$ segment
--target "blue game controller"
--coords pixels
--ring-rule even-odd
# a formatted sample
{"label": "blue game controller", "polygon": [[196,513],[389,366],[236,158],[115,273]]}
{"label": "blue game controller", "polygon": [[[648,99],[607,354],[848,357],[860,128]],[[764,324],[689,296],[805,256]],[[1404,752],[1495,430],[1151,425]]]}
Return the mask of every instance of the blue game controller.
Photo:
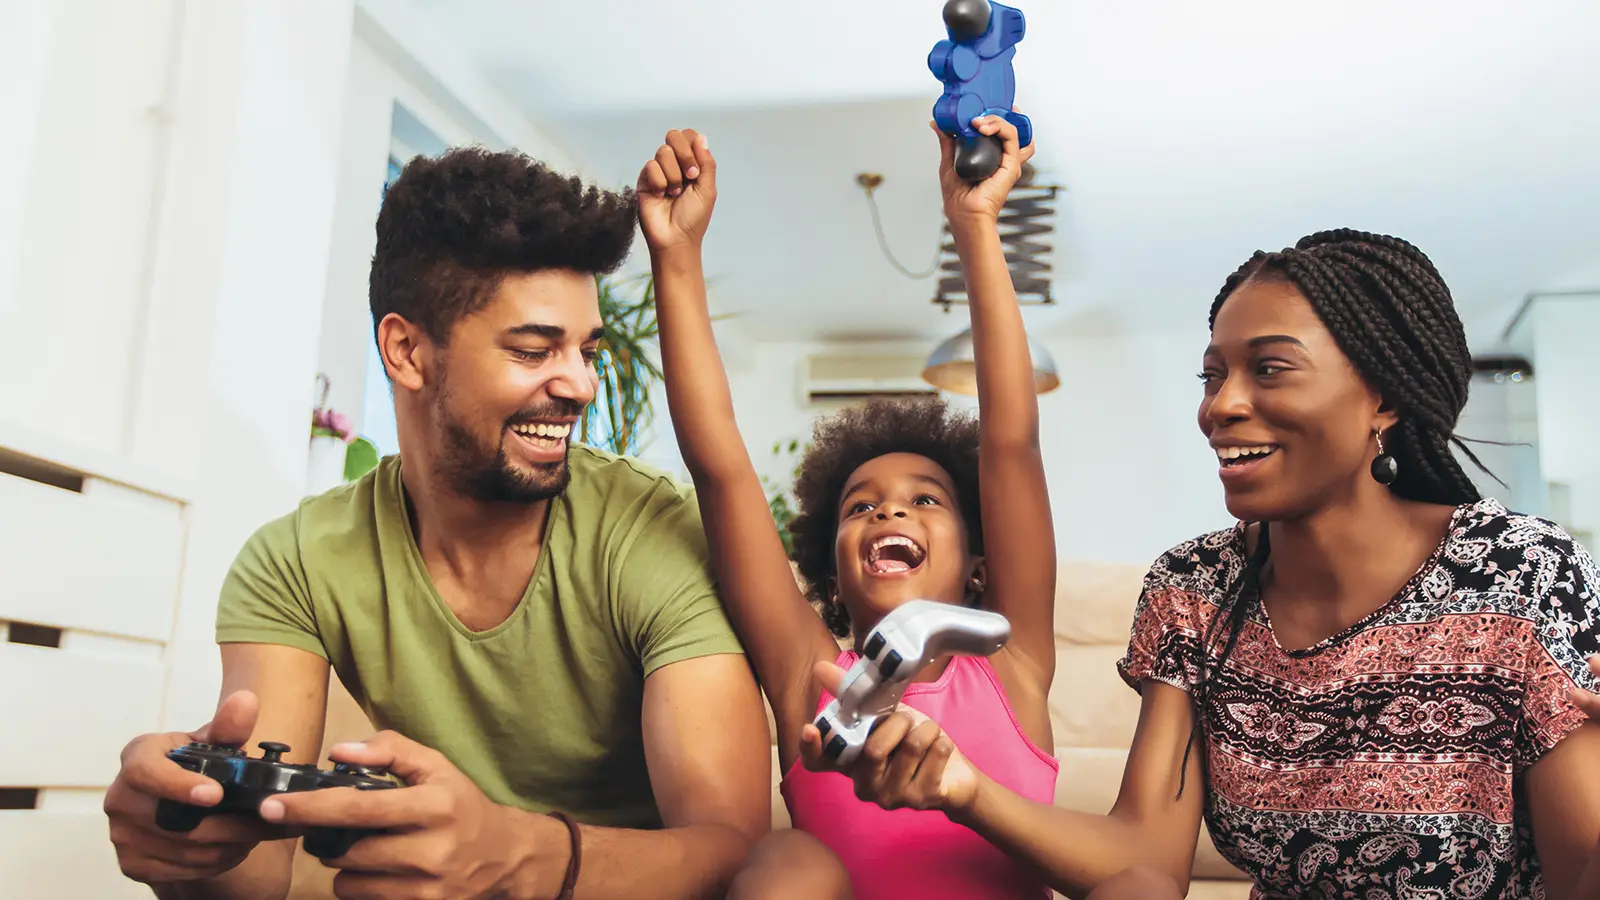
{"label": "blue game controller", "polygon": [[1020,148],[1030,145],[1032,134],[1029,118],[1014,111],[1015,79],[1012,63],[1017,43],[1024,38],[1025,20],[1022,11],[990,0],[948,0],[942,12],[949,38],[938,42],[928,56],[928,68],[946,87],[933,108],[933,117],[939,130],[956,138],[955,171],[964,180],[975,183],[989,177],[999,168],[1003,154],[1000,139],[983,135],[971,124],[975,118],[992,115],[1002,117],[1017,128]]}

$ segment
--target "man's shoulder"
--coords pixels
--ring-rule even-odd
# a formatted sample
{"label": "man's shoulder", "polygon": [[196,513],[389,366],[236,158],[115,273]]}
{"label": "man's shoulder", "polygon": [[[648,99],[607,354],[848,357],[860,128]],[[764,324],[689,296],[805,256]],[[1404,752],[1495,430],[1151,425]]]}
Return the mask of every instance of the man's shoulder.
{"label": "man's shoulder", "polygon": [[365,475],[315,495],[301,498],[291,510],[260,525],[246,542],[245,551],[254,557],[291,562],[297,569],[320,558],[344,559],[348,564],[352,550],[373,544],[377,522],[377,512],[385,501],[385,482],[392,478],[399,463],[398,457],[388,457]]}
{"label": "man's shoulder", "polygon": [[693,506],[694,488],[665,470],[636,458],[584,444],[573,444],[569,454],[571,476],[567,490],[569,499],[576,505],[596,504],[608,511],[624,512],[635,502],[648,500],[660,504]]}

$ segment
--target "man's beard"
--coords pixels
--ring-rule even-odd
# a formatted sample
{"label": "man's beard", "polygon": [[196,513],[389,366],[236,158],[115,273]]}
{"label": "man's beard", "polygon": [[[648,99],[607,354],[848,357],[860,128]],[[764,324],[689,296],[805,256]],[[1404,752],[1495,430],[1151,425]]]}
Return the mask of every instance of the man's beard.
{"label": "man's beard", "polygon": [[[534,465],[531,469],[521,469],[511,464],[504,446],[506,432],[513,425],[535,419],[569,417],[581,414],[581,408],[571,401],[554,401],[544,407],[524,410],[506,421],[493,448],[484,447],[448,408],[442,397],[437,406],[438,419],[444,438],[439,466],[441,472],[457,492],[480,502],[531,504],[558,496],[565,490],[570,480],[570,468],[565,455],[560,462]],[[570,455],[572,435],[568,436],[565,452]]]}

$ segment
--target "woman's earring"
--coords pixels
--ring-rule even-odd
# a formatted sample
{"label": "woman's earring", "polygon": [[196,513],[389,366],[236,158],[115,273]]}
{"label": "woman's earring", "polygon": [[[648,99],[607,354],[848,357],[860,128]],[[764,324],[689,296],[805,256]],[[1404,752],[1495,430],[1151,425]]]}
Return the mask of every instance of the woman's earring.
{"label": "woman's earring", "polygon": [[1391,485],[1396,480],[1398,473],[1398,462],[1384,450],[1380,431],[1375,431],[1374,435],[1377,443],[1377,454],[1371,464],[1371,474],[1374,480],[1383,485]]}

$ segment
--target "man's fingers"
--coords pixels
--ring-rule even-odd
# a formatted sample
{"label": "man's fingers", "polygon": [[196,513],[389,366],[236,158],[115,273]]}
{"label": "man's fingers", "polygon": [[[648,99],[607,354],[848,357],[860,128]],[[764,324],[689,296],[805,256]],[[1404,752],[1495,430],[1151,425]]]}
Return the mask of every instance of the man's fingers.
{"label": "man's fingers", "polygon": [[255,847],[255,842],[203,843],[166,837],[164,832],[153,832],[136,828],[119,829],[113,838],[116,844],[137,856],[161,861],[177,867],[214,872],[243,858]]}
{"label": "man's fingers", "polygon": [[111,837],[124,873],[135,880],[189,880],[212,877],[234,867],[247,856],[255,845],[251,843],[201,844],[165,836],[166,832],[153,832],[121,822],[112,824]]}
{"label": "man's fingers", "polygon": [[259,712],[259,700],[252,691],[237,691],[232,693],[220,703],[211,721],[192,734],[192,739],[199,742],[235,747],[241,747],[251,737]]}
{"label": "man's fingers", "polygon": [[282,825],[303,827],[322,826],[392,829],[424,827],[448,817],[451,806],[450,796],[446,791],[421,786],[381,790],[361,790],[343,787],[278,795],[264,800],[258,809],[262,819]]}
{"label": "man's fingers", "polygon": [[392,900],[396,898],[419,896],[416,892],[418,885],[411,879],[391,875],[351,871],[340,871],[333,880],[333,895],[340,900]]}
{"label": "man's fingers", "polygon": [[[165,755],[180,744],[182,736],[152,735],[137,740],[125,750],[119,781],[134,794],[141,794],[154,799],[164,799],[200,806],[212,806],[221,801],[223,794],[221,785],[215,780],[183,768]],[[119,791],[115,799],[109,791],[106,802],[108,807],[115,802],[133,802],[132,798]],[[151,808],[153,816],[154,803],[152,799]]]}
{"label": "man's fingers", "polygon": [[343,856],[322,861],[328,867],[354,872],[406,874],[425,877],[438,876],[446,871],[451,860],[452,848],[435,836],[422,832],[411,833],[372,835],[357,840]]}
{"label": "man's fingers", "polygon": [[385,730],[365,741],[335,744],[329,751],[333,761],[383,769],[410,784],[417,784],[443,771],[453,768],[445,757],[437,751],[391,730]]}
{"label": "man's fingers", "polygon": [[206,816],[192,831],[174,832],[161,828],[156,822],[157,798],[130,790],[117,789],[108,792],[104,810],[114,823],[121,823],[173,840],[191,844],[251,844],[296,836],[293,832],[243,812],[216,813]]}

